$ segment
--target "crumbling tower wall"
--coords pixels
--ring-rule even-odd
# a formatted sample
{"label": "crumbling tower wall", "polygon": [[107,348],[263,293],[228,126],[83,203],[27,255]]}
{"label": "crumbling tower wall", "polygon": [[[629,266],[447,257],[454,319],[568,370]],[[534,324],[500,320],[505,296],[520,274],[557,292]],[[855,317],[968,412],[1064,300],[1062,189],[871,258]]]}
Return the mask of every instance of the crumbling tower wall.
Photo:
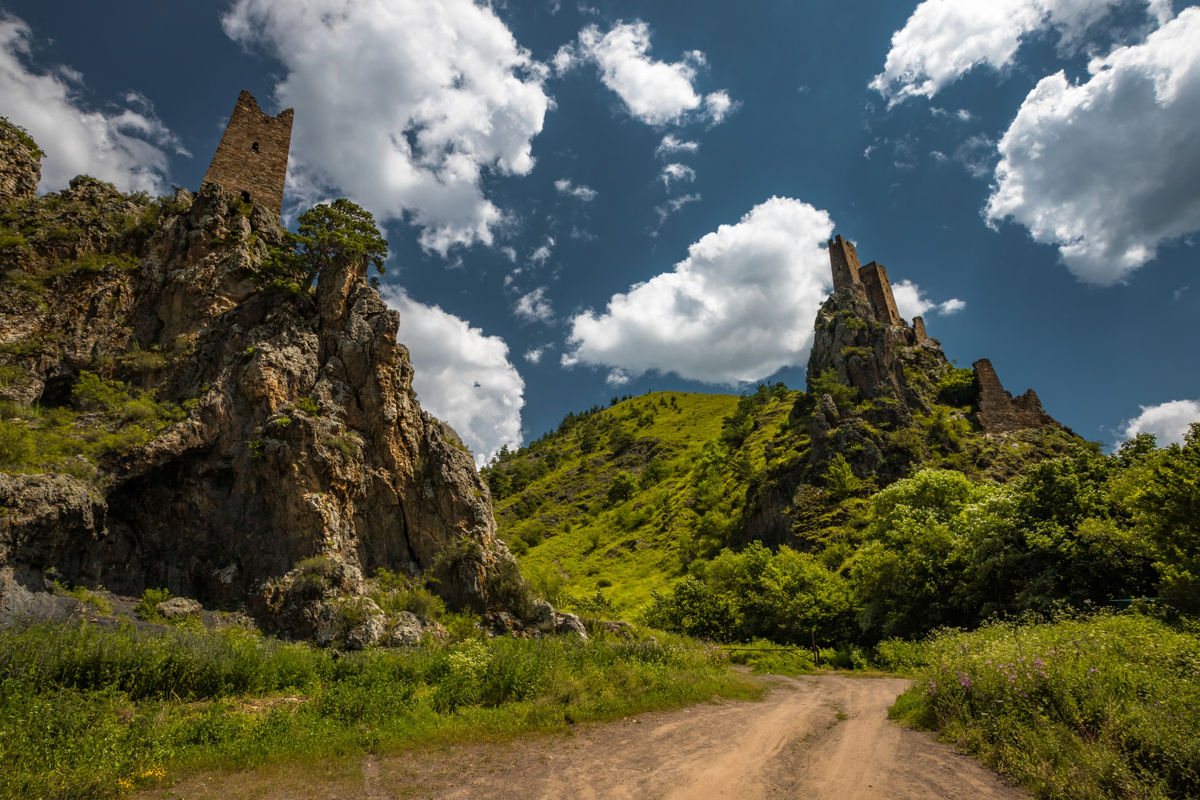
{"label": "crumbling tower wall", "polygon": [[835,291],[843,289],[861,283],[860,274],[860,263],[854,244],[846,240],[839,234],[835,238],[828,241],[828,249],[830,257]]}
{"label": "crumbling tower wall", "polygon": [[985,433],[1002,433],[1026,429],[1053,426],[1058,426],[1057,422],[1045,412],[1036,393],[1031,389],[1015,399],[1003,387],[989,359],[980,359],[972,364],[979,385],[978,420]]}
{"label": "crumbling tower wall", "polygon": [[281,213],[294,110],[288,109],[273,117],[263,112],[255,99],[248,91],[242,90],[217,150],[204,178],[205,183],[215,183],[227,190],[241,194],[243,200],[270,210],[278,217]]}
{"label": "crumbling tower wall", "polygon": [[912,327],[914,332],[915,344],[919,345],[929,339],[924,321],[922,316],[913,317]]}
{"label": "crumbling tower wall", "polygon": [[883,265],[873,261],[860,269],[860,277],[877,318],[886,324],[895,325],[901,325],[905,324],[898,311],[886,269]]}

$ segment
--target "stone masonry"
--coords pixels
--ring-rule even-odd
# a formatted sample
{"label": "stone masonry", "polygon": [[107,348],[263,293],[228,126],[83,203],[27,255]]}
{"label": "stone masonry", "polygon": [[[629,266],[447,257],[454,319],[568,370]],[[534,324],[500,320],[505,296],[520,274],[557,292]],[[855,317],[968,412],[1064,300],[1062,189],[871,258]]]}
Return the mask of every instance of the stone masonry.
{"label": "stone masonry", "polygon": [[887,274],[886,267],[874,261],[860,269],[860,275],[878,319],[886,324],[895,325],[905,324],[899,314]]}
{"label": "stone masonry", "polygon": [[[884,324],[888,336],[893,337],[893,344],[905,344],[934,349],[944,361],[938,341],[928,336],[923,318],[917,316],[910,328],[899,314],[885,266],[876,262],[861,266],[854,244],[839,235],[827,242],[835,291],[850,290],[859,297],[855,302],[861,316],[873,314],[874,320]],[[1062,426],[1045,412],[1037,395],[1032,388],[1015,399],[1003,388],[989,360],[981,359],[973,365],[979,387],[978,421],[985,433],[1002,433],[1033,428]],[[868,397],[882,385],[890,385],[898,398],[904,395],[904,380],[900,365],[886,351],[879,356],[882,369],[875,372],[861,370],[845,376],[847,384],[855,386]],[[863,344],[857,341],[851,343],[861,350]],[[817,374],[825,367],[818,364]],[[813,365],[810,359],[810,376]]]}
{"label": "stone masonry", "polygon": [[215,183],[229,191],[241,194],[243,200],[269,210],[277,217],[281,215],[282,202],[294,112],[289,108],[274,117],[262,112],[255,98],[248,91],[242,90],[212,162],[204,178],[205,183]]}
{"label": "stone masonry", "polygon": [[861,266],[854,244],[839,235],[827,242],[835,291],[839,291],[855,285],[863,286],[878,320],[890,325],[905,325],[899,314],[885,266],[874,261],[865,266]]}
{"label": "stone masonry", "polygon": [[929,338],[926,329],[923,317],[919,316],[913,318],[912,328],[913,328],[916,345],[920,345]]}
{"label": "stone masonry", "polygon": [[1015,399],[1003,387],[989,359],[980,359],[972,365],[979,385],[978,420],[985,433],[1002,433],[1058,425],[1056,421],[1045,412],[1036,393],[1031,389]]}
{"label": "stone masonry", "polygon": [[860,274],[860,264],[854,244],[843,239],[842,235],[838,235],[833,239],[828,241],[828,247],[831,263],[835,291],[841,290],[853,285],[861,283]]}

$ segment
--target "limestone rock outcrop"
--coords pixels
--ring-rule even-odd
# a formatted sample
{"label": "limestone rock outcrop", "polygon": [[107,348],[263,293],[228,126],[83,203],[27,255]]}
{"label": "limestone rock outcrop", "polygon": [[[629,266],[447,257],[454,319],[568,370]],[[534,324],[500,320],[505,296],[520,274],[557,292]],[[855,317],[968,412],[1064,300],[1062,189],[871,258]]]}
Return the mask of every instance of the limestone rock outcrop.
{"label": "limestone rock outcrop", "polygon": [[834,291],[818,310],[807,370],[806,391],[790,413],[789,430],[804,431],[803,454],[759,475],[748,491],[742,526],[734,542],[804,545],[804,537],[837,525],[838,493],[864,487],[880,488],[929,463],[987,474],[995,458],[985,441],[995,437],[1015,437],[1013,448],[1032,453],[1053,453],[1071,433],[1046,413],[1032,389],[1015,399],[1003,388],[986,358],[976,362],[972,371],[958,369],[948,361],[939,342],[929,336],[923,319],[916,317],[911,326],[900,318],[885,267],[875,262],[861,267],[854,244],[838,236],[828,242]]}
{"label": "limestone rock outcrop", "polygon": [[[122,195],[107,184],[81,177],[59,194],[32,199],[27,180],[14,179],[3,149],[0,200],[13,244],[0,252],[0,398],[19,408],[66,408],[84,372],[123,382],[147,402],[169,404],[176,416],[91,460],[56,461],[57,474],[0,474],[0,569],[32,586],[48,568],[67,579],[133,595],[154,586],[214,606],[251,608],[268,627],[296,636],[316,636],[320,621],[282,602],[284,579],[306,560],[323,559],[338,567],[343,593],[361,592],[361,578],[382,567],[398,573],[435,575],[437,591],[452,608],[504,608],[516,572],[512,557],[496,536],[489,491],[476,472],[472,456],[450,427],[421,410],[411,387],[413,368],[396,335],[400,320],[367,281],[366,262],[347,260],[321,272],[315,293],[268,288],[261,267],[283,234],[274,216],[210,184],[197,196],[183,190],[160,202]],[[365,644],[380,638],[372,624],[350,637]],[[493,575],[509,575],[500,591]]]}
{"label": "limestone rock outcrop", "polygon": [[35,143],[24,131],[7,120],[0,118],[0,197],[7,197],[22,200],[34,197],[41,176],[40,153]]}

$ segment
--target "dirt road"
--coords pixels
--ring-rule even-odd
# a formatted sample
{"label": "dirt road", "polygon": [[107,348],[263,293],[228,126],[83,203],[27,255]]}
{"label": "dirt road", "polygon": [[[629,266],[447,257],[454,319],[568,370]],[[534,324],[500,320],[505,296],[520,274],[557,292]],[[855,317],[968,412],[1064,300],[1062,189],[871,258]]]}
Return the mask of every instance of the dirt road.
{"label": "dirt road", "polygon": [[365,759],[360,771],[330,773],[327,782],[314,782],[310,772],[301,786],[289,780],[285,771],[275,769],[188,781],[156,796],[164,797],[357,798],[437,798],[441,800],[651,800],[798,798],[809,800],[913,799],[1018,800],[1029,796],[1002,783],[992,772],[926,734],[900,728],[887,721],[887,709],[906,685],[904,680],[834,675],[768,679],[773,687],[764,701],[729,703],[647,714],[608,724],[579,727],[573,736],[527,738],[505,743],[457,746]]}

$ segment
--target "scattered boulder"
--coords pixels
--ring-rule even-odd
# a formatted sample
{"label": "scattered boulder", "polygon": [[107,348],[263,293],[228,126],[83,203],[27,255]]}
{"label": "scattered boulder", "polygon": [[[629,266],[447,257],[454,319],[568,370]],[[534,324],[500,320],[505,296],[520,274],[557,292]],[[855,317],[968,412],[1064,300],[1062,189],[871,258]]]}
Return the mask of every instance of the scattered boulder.
{"label": "scattered boulder", "polygon": [[200,614],[202,606],[199,601],[184,597],[172,597],[157,604],[156,609],[157,613],[168,620],[182,619]]}

